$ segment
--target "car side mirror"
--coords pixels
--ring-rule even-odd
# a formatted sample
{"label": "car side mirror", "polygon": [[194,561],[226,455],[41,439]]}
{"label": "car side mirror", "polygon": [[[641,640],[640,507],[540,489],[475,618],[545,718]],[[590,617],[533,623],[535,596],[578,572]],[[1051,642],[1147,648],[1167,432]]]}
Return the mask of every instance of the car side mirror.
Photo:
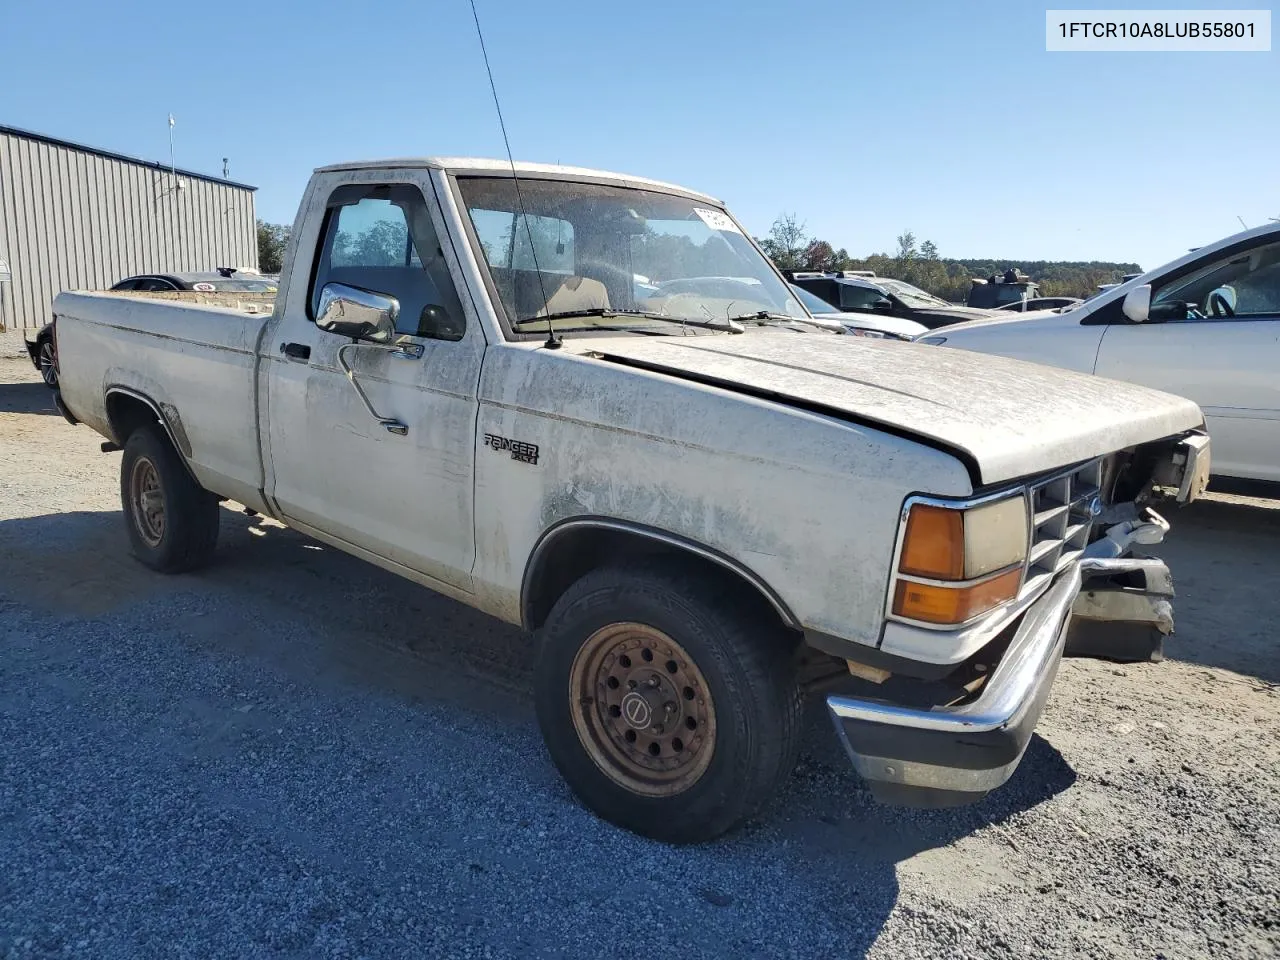
{"label": "car side mirror", "polygon": [[1122,304],[1122,312],[1127,319],[1134,323],[1145,323],[1150,317],[1152,290],[1151,284],[1145,284],[1132,289],[1125,297]]}
{"label": "car side mirror", "polygon": [[316,323],[323,330],[353,339],[379,343],[389,343],[396,334],[396,324],[400,307],[395,297],[331,281],[322,288],[317,310]]}
{"label": "car side mirror", "polygon": [[872,307],[873,310],[879,312],[891,312],[893,308],[893,304],[891,300],[887,298],[881,298],[873,302]]}

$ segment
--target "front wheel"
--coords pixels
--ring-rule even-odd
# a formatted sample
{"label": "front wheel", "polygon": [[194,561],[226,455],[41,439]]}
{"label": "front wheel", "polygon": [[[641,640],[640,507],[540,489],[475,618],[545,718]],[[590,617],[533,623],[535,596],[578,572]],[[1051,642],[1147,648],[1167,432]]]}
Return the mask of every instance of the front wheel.
{"label": "front wheel", "polygon": [[776,623],[768,624],[720,581],[691,572],[638,568],[594,570],[572,586],[557,602],[541,632],[535,682],[538,718],[551,757],[576,795],[599,816],[636,833],[669,842],[700,842],[716,837],[755,813],[774,795],[793,769],[801,725],[801,699],[795,670],[792,638]]}
{"label": "front wheel", "polygon": [[143,564],[163,573],[177,573],[196,569],[210,560],[216,546],[221,512],[216,497],[198,485],[189,473],[166,436],[156,427],[144,427],[131,434],[126,441],[121,466],[121,500],[132,552]]}

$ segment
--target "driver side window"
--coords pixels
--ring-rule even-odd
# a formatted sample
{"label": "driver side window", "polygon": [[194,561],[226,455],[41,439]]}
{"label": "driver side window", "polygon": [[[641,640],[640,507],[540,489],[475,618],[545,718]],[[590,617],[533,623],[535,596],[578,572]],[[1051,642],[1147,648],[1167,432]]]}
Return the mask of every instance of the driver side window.
{"label": "driver side window", "polygon": [[329,201],[311,288],[310,314],[314,320],[323,286],[332,282],[394,297],[399,305],[396,332],[431,339],[457,341],[465,332],[465,317],[448,269],[424,198],[417,186],[406,184],[346,185],[335,190]]}
{"label": "driver side window", "polygon": [[1153,308],[1163,307],[1173,312],[1174,319],[1205,320],[1264,318],[1280,318],[1280,240],[1247,249],[1234,251],[1165,285],[1155,292],[1152,302]]}

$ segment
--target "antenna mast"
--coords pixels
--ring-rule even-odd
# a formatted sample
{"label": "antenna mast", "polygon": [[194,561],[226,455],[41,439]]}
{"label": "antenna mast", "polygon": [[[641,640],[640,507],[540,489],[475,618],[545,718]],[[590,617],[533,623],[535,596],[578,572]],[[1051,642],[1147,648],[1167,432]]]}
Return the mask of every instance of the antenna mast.
{"label": "antenna mast", "polygon": [[[552,321],[550,315],[549,304],[533,238],[507,133],[481,27],[476,8],[475,0],[470,0],[471,7],[493,98],[511,170],[518,203],[529,243],[547,318],[547,328],[548,338],[544,345],[547,349],[559,349],[562,344],[561,340],[556,338]],[[515,229],[513,229],[512,248],[514,253]]]}
{"label": "antenna mast", "polygon": [[174,185],[174,189],[177,189],[176,167],[175,158],[174,135],[175,118],[171,112],[168,116],[171,168],[171,175]]}

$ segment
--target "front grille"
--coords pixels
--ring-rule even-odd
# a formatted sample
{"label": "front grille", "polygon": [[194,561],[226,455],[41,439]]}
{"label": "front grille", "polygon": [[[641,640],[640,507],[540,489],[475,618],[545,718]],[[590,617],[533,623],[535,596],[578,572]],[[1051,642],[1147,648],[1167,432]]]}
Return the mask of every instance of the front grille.
{"label": "front grille", "polygon": [[1093,522],[1099,507],[1103,460],[1099,459],[1030,485],[1029,492],[1033,529],[1027,564],[1027,585],[1045,576],[1050,578],[1079,556],[1089,542]]}

